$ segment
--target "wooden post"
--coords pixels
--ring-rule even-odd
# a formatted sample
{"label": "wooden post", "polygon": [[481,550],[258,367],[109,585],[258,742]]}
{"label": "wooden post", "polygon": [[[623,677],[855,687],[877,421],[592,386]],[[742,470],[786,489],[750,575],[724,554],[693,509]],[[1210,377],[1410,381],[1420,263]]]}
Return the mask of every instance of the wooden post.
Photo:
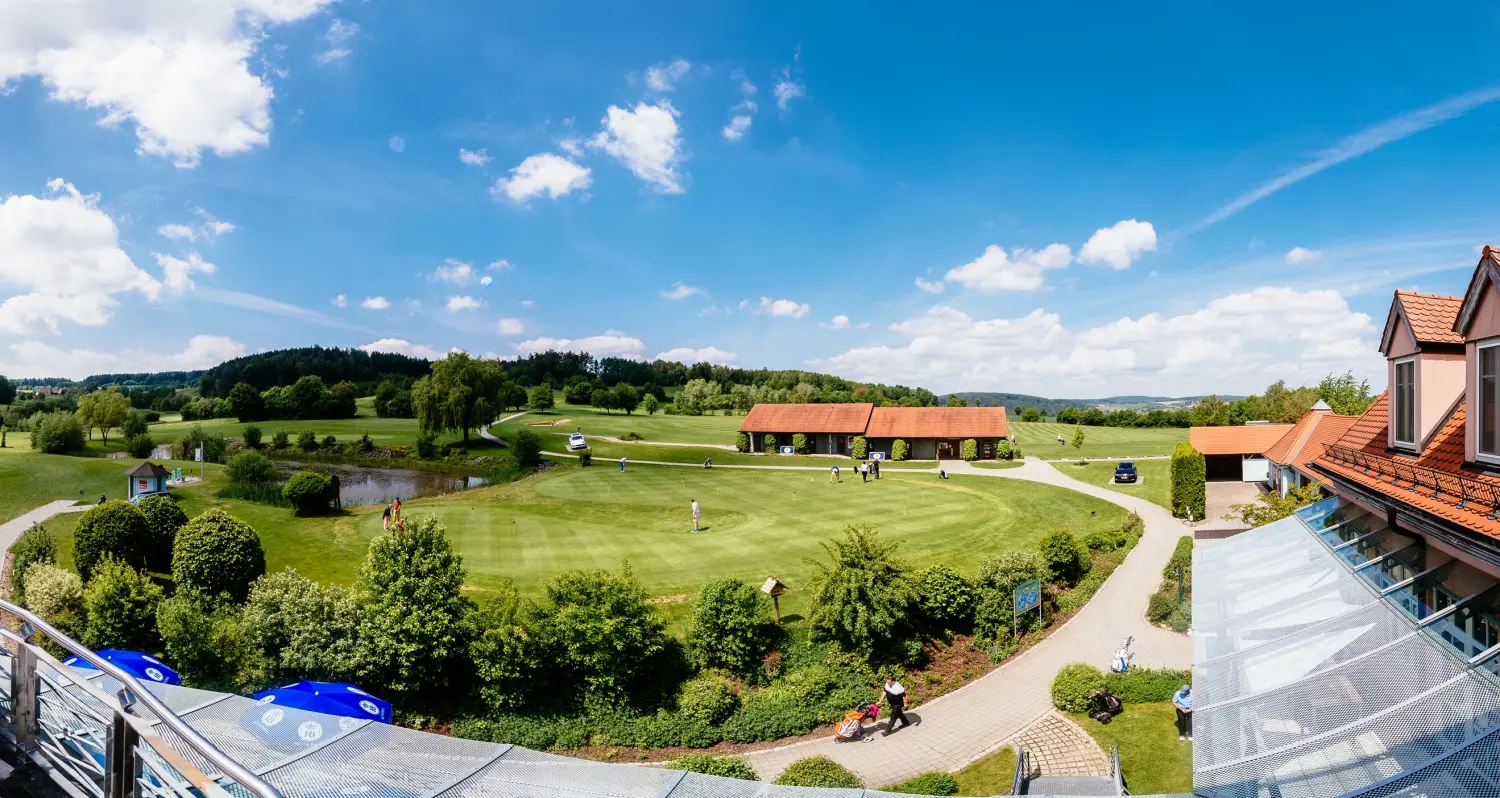
{"label": "wooden post", "polygon": [[763,584],[760,591],[772,597],[777,623],[781,624],[781,618],[779,608],[779,596],[787,590],[786,586],[778,580],[772,574]]}

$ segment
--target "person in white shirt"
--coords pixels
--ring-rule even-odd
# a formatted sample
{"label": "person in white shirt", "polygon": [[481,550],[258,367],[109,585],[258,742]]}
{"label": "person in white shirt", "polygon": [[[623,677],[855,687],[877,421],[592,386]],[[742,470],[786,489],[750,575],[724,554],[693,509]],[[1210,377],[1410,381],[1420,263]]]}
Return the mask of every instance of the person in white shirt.
{"label": "person in white shirt", "polygon": [[900,721],[902,727],[912,725],[904,714],[905,692],[904,687],[892,677],[887,677],[884,684],[883,696],[890,708],[891,714],[884,735],[889,735],[898,729],[896,722]]}
{"label": "person in white shirt", "polygon": [[693,527],[692,532],[695,533],[699,532],[700,507],[695,498],[691,500],[691,509],[693,520]]}

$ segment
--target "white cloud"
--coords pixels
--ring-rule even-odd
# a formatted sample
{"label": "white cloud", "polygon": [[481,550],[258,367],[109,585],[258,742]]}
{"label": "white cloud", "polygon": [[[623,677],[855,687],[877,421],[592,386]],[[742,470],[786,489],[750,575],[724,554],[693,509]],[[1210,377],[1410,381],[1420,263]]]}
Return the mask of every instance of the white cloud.
{"label": "white cloud", "polygon": [[603,129],[588,141],[590,147],[603,150],[627,166],[631,172],[648,185],[663,193],[681,193],[685,190],[677,168],[685,158],[677,119],[678,113],[669,102],[663,100],[653,105],[638,103],[631,111],[611,105],[601,121]]}
{"label": "white cloud", "polygon": [[850,325],[850,320],[847,315],[839,314],[834,317],[831,321],[826,323],[820,322],[818,326],[822,328],[837,330],[847,329]]}
{"label": "white cloud", "polygon": [[801,303],[788,299],[774,299],[763,296],[756,305],[747,299],[739,302],[739,310],[767,314],[776,317],[804,318],[810,310],[810,304]]}
{"label": "white cloud", "polygon": [[427,278],[431,280],[446,282],[461,286],[478,283],[484,284],[477,269],[471,264],[454,258],[446,258],[444,263],[435,268],[434,272]]}
{"label": "white cloud", "polygon": [[699,349],[684,347],[674,348],[657,354],[654,359],[691,364],[703,362],[724,365],[731,363],[738,358],[736,353],[724,351],[712,346]]}
{"label": "white cloud", "polygon": [[232,223],[220,220],[200,207],[192,209],[194,213],[201,218],[197,225],[174,223],[161,225],[157,230],[158,234],[173,240],[197,241],[201,239],[208,242],[214,241],[221,235],[234,231],[237,227]]}
{"label": "white cloud", "polygon": [[209,286],[199,286],[193,294],[197,300],[279,317],[293,319],[332,328],[369,332],[368,328],[335,316],[251,293],[220,289]]}
{"label": "white cloud", "polygon": [[1287,252],[1285,258],[1286,262],[1292,264],[1298,264],[1317,259],[1322,253],[1298,246],[1292,249]]}
{"label": "white cloud", "polygon": [[398,135],[389,137],[388,142],[389,149],[396,153],[402,153],[406,148],[406,142],[404,138]]}
{"label": "white cloud", "polygon": [[497,323],[497,329],[499,334],[508,336],[521,334],[525,331],[525,326],[522,320],[515,318],[500,318]]}
{"label": "white cloud", "polygon": [[468,166],[483,167],[492,159],[488,154],[486,149],[481,149],[476,151],[460,148],[458,157],[461,163]]}
{"label": "white cloud", "polygon": [[757,86],[746,78],[742,70],[736,70],[731,77],[738,82],[742,101],[730,108],[732,116],[729,123],[722,128],[721,132],[725,139],[731,142],[741,141],[749,131],[753,123],[753,118],[758,109],[758,105],[753,98],[758,92]]}
{"label": "white cloud", "polygon": [[569,136],[558,141],[559,148],[569,155],[575,158],[581,158],[584,154],[584,143],[582,138],[578,136]]}
{"label": "white cloud", "polygon": [[510,170],[510,177],[497,179],[490,191],[495,198],[505,197],[515,202],[523,202],[545,193],[552,199],[567,195],[575,190],[585,191],[592,183],[590,170],[564,157],[551,153],[540,153],[528,157],[516,167]]}
{"label": "white cloud", "polygon": [[642,341],[623,332],[615,330],[609,330],[600,335],[574,339],[565,339],[542,337],[521,342],[515,345],[516,354],[523,356],[552,350],[563,351],[587,352],[598,357],[620,357],[640,360],[645,347]]}
{"label": "white cloud", "polygon": [[64,349],[34,340],[26,340],[8,346],[13,357],[0,363],[0,371],[14,377],[37,376],[60,376],[79,379],[95,374],[148,371],[182,371],[206,369],[247,353],[245,345],[227,337],[201,334],[192,337],[181,352],[160,353],[130,348],[102,352],[81,348]]}
{"label": "white cloud", "polygon": [[1078,259],[1083,263],[1106,264],[1116,269],[1126,269],[1140,254],[1156,251],[1157,239],[1156,233],[1151,223],[1129,219],[1120,221],[1111,227],[1099,229],[1089,238],[1079,252]]}
{"label": "white cloud", "polygon": [[915,285],[921,290],[925,292],[934,294],[941,293],[945,290],[945,284],[941,281],[929,281],[919,276],[915,280]]}
{"label": "white cloud", "polygon": [[397,354],[430,360],[440,360],[446,355],[442,352],[430,346],[412,343],[403,339],[395,338],[383,338],[357,348],[367,352]]}
{"label": "white cloud", "polygon": [[1137,391],[1174,395],[1205,392],[1252,393],[1277,378],[1314,382],[1329,373],[1349,369],[1378,378],[1385,372],[1375,347],[1373,322],[1367,314],[1353,312],[1338,291],[1267,286],[1214,299],[1196,310],[1172,316],[1153,312],[1083,329],[1068,328],[1057,314],[1040,309],[1020,318],[975,319],[953,307],[935,306],[922,315],[891,325],[889,330],[906,340],[902,345],[859,347],[816,363],[819,367],[847,377],[922,384],[936,390],[981,390],[1005,387],[1045,395]]}
{"label": "white cloud", "polygon": [[458,295],[456,296],[450,296],[446,304],[446,308],[450,313],[474,310],[479,309],[483,303],[479,300],[471,296]]}
{"label": "white cloud", "polygon": [[669,289],[663,289],[659,292],[661,296],[667,299],[677,301],[696,295],[703,296],[707,296],[706,292],[699,288],[687,285],[681,281],[675,281]]}
{"label": "white cloud", "polygon": [[215,264],[204,261],[197,252],[189,252],[186,260],[158,253],[152,253],[163,271],[163,282],[172,293],[181,294],[193,288],[195,284],[191,278],[192,272],[215,273],[217,268]]}
{"label": "white cloud", "polygon": [[1030,291],[1043,287],[1045,271],[1066,267],[1071,261],[1071,249],[1065,245],[1054,243],[1039,251],[1020,248],[1009,254],[998,245],[990,245],[979,258],[946,272],[945,279],[955,281],[970,289],[986,292],[1009,291]]}
{"label": "white cloud", "polygon": [[390,302],[382,296],[376,296],[367,298],[361,302],[361,307],[370,310],[383,310],[390,307]]}
{"label": "white cloud", "polygon": [[344,59],[352,53],[349,44],[360,31],[360,26],[356,23],[348,22],[335,18],[323,36],[328,45],[326,49],[317,54],[316,60],[319,65],[327,65]]}
{"label": "white cloud", "polygon": [[772,88],[779,108],[784,111],[788,110],[790,102],[794,99],[806,96],[806,86],[792,77],[792,66],[788,65],[782,69],[780,76]]}
{"label": "white cloud", "polygon": [[528,299],[524,299],[519,302],[522,307],[529,308],[534,307],[535,304],[533,300]]}
{"label": "white cloud", "polygon": [[137,266],[120,247],[119,232],[113,218],[98,208],[99,195],[85,195],[62,179],[52,179],[44,196],[12,195],[0,199],[0,287],[12,286],[21,291],[0,302],[0,332],[33,333],[42,328],[55,334],[63,320],[86,326],[99,326],[108,322],[117,303],[116,294],[135,291],[150,299],[159,298],[163,285]]}
{"label": "white cloud", "polygon": [[38,77],[51,99],[98,111],[101,126],[133,125],[140,153],[168,158],[181,167],[196,166],[205,148],[225,157],[269,144],[272,86],[249,66],[269,28],[311,18],[334,0],[12,0],[0,4],[0,94],[18,78]]}
{"label": "white cloud", "polygon": [[691,68],[690,63],[684,59],[678,58],[670,62],[659,63],[647,68],[645,75],[646,86],[653,91],[664,93],[673,91],[678,81],[687,76]]}
{"label": "white cloud", "polygon": [[331,302],[337,307],[342,308],[346,307],[348,302],[345,294],[338,294]]}
{"label": "white cloud", "polygon": [[740,141],[749,132],[754,119],[748,114],[737,114],[732,117],[729,123],[724,126],[721,131],[724,138],[732,142]]}

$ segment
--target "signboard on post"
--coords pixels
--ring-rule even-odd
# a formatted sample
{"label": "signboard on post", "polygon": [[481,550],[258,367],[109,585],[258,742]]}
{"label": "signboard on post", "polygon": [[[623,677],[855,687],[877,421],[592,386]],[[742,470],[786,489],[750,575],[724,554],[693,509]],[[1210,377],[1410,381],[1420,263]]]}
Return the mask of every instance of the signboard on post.
{"label": "signboard on post", "polygon": [[1017,637],[1020,637],[1019,622],[1019,617],[1034,609],[1040,610],[1041,602],[1041,587],[1038,579],[1033,578],[1023,581],[1015,587],[1013,597],[1013,627],[1016,631]]}
{"label": "signboard on post", "polygon": [[877,451],[873,451],[869,453],[869,459],[871,460],[882,461],[886,460],[886,453]]}
{"label": "signboard on post", "polygon": [[779,446],[779,453],[783,455],[795,455],[795,448],[792,446]]}

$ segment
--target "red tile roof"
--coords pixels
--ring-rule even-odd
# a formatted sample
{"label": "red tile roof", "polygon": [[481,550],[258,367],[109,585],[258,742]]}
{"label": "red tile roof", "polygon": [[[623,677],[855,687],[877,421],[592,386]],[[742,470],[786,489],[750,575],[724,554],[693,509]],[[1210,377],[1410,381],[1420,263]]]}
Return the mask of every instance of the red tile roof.
{"label": "red tile roof", "polygon": [[851,403],[847,404],[757,404],[748,413],[738,429],[743,432],[766,433],[818,433],[861,434],[865,432],[874,406],[869,403]]}
{"label": "red tile roof", "polygon": [[1279,465],[1289,465],[1300,470],[1311,473],[1307,467],[1314,460],[1321,456],[1326,446],[1338,440],[1359,420],[1359,416],[1341,416],[1326,410],[1313,410],[1305,415],[1271,447],[1265,453],[1266,458]]}
{"label": "red tile roof", "polygon": [[1463,297],[1403,291],[1397,290],[1395,294],[1395,301],[1400,303],[1413,335],[1417,343],[1463,344],[1465,338],[1454,330],[1463,302]]}
{"label": "red tile roof", "polygon": [[146,461],[126,472],[126,476],[133,477],[162,477],[169,476],[168,470],[163,467],[147,461]]}
{"label": "red tile roof", "polygon": [[1252,425],[1205,427],[1191,427],[1189,431],[1189,443],[1203,455],[1264,454],[1293,428],[1293,424],[1256,424]]}
{"label": "red tile roof", "polygon": [[[1500,477],[1463,470],[1465,451],[1465,406],[1460,403],[1418,456],[1400,455],[1387,451],[1389,409],[1387,392],[1382,394],[1337,443],[1373,458],[1382,458],[1486,483],[1500,490]],[[1445,519],[1490,537],[1500,538],[1500,520],[1489,520],[1490,506],[1480,501],[1473,502],[1464,509],[1457,508],[1460,498],[1443,491],[1436,499],[1430,490],[1412,491],[1407,483],[1393,484],[1391,477],[1356,467],[1330,457],[1325,453],[1313,462],[1318,470],[1334,474],[1407,505]]]}
{"label": "red tile roof", "polygon": [[878,407],[872,412],[866,438],[889,438],[990,439],[1008,437],[1007,419],[1004,407]]}

